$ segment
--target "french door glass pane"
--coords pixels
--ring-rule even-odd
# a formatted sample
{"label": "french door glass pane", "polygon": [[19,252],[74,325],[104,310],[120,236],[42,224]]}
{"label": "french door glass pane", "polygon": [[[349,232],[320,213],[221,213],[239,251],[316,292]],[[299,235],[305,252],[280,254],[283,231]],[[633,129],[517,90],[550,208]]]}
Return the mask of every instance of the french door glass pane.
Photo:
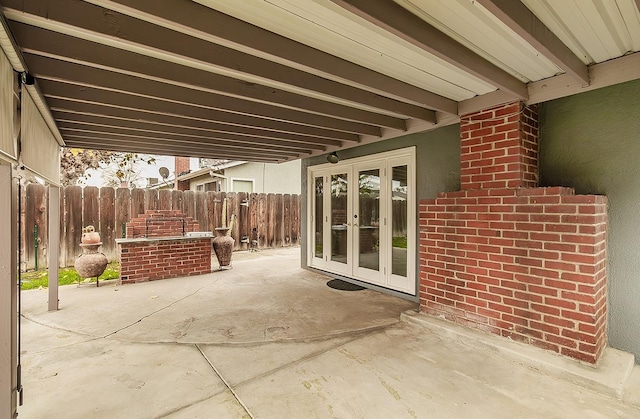
{"label": "french door glass pane", "polygon": [[359,172],[359,212],[358,216],[359,230],[359,266],[365,268],[375,270],[379,270],[379,246],[380,206],[380,174],[378,169]]}
{"label": "french door glass pane", "polygon": [[331,234],[332,238],[331,249],[331,261],[347,264],[347,207],[348,183],[347,173],[342,174],[336,174],[331,176]]}
{"label": "french door glass pane", "polygon": [[323,177],[315,177],[314,181],[315,187],[315,195],[314,202],[315,206],[314,219],[315,253],[315,257],[319,258],[323,258],[323,209]]}
{"label": "french door glass pane", "polygon": [[392,183],[391,187],[392,205],[392,211],[391,220],[392,232],[391,236],[392,244],[392,274],[406,277],[407,273],[407,220],[408,216],[407,199],[408,194],[407,171],[407,165],[397,166],[392,168]]}

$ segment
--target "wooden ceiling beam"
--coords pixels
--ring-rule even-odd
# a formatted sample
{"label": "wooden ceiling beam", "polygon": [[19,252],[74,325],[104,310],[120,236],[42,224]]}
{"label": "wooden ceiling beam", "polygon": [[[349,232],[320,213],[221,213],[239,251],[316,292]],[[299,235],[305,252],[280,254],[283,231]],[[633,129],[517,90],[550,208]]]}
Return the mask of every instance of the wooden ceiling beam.
{"label": "wooden ceiling beam", "polygon": [[330,146],[340,146],[345,141],[357,142],[357,140],[343,140],[331,138],[298,135],[287,133],[283,133],[246,127],[239,127],[231,125],[199,120],[194,120],[178,116],[150,112],[138,109],[124,109],[99,103],[84,102],[53,97],[48,97],[47,102],[54,114],[61,112],[72,114],[92,116],[109,121],[114,120],[134,121],[168,127],[169,131],[173,126],[213,134],[222,133],[261,138],[286,140],[291,142],[320,144]]}
{"label": "wooden ceiling beam", "polygon": [[417,16],[392,1],[350,0],[329,0],[334,3],[377,26],[437,57],[494,86],[505,92],[510,93],[521,99],[527,99],[527,89],[524,83],[455,40],[446,35]]}
{"label": "wooden ceiling beam", "polygon": [[229,141],[213,138],[185,138],[174,134],[161,132],[137,130],[126,128],[109,126],[93,125],[71,121],[62,120],[58,122],[58,128],[67,132],[76,132],[112,134],[115,136],[155,139],[170,144],[202,146],[217,146],[245,150],[256,150],[263,151],[267,150],[278,153],[291,153],[299,155],[311,153],[315,150],[326,150],[326,147],[305,147],[301,144],[297,147],[284,147],[271,144],[267,142],[255,143],[249,141],[243,142],[237,142]]}
{"label": "wooden ceiling beam", "polygon": [[254,128],[281,133],[287,133],[295,135],[309,135],[339,138],[349,134],[312,127],[234,114],[178,103],[169,102],[162,100],[119,92],[99,89],[95,87],[79,86],[58,81],[44,80],[37,81],[46,97],[53,97],[64,98],[82,102],[98,103],[114,107],[119,107],[123,109],[136,110],[180,116],[189,119],[197,119],[205,121],[216,122],[233,126]]}
{"label": "wooden ceiling beam", "polygon": [[[69,140],[75,139],[79,141],[73,142],[74,146],[81,145],[85,148],[93,148],[99,142],[101,147],[120,146],[124,147],[129,146],[129,151],[138,152],[143,147],[150,150],[156,150],[151,154],[174,155],[182,155],[179,153],[186,153],[192,157],[205,157],[201,154],[206,152],[209,155],[233,155],[236,160],[250,160],[254,158],[260,158],[274,160],[284,160],[284,157],[291,158],[299,158],[294,154],[278,154],[271,152],[258,152],[247,150],[230,149],[213,145],[209,147],[184,145],[171,144],[155,141],[149,141],[145,138],[125,137],[112,136],[108,134],[98,133],[68,132]],[[81,138],[88,140],[84,145],[79,142]]]}
{"label": "wooden ceiling beam", "polygon": [[242,49],[254,55],[264,56],[269,59],[282,61],[289,64],[337,81],[341,81],[385,96],[412,103],[426,108],[448,113],[455,114],[458,106],[455,101],[385,75],[246,22],[195,2],[184,2],[180,0],[163,0],[163,7],[157,7],[157,0],[91,0],[92,3],[147,21],[162,20],[164,25],[175,27],[181,31],[198,36],[214,39],[216,43]]}
{"label": "wooden ceiling beam", "polygon": [[120,129],[132,131],[152,133],[156,135],[169,135],[173,138],[180,139],[187,142],[204,142],[219,141],[230,144],[249,145],[264,147],[298,150],[296,149],[326,150],[327,146],[320,143],[309,143],[295,142],[273,138],[266,138],[236,135],[232,133],[219,132],[215,133],[186,129],[179,127],[170,127],[142,122],[113,119],[88,115],[76,114],[65,112],[52,112],[59,126],[72,125],[86,127],[100,127],[105,130],[116,130]]}
{"label": "wooden ceiling beam", "polygon": [[585,85],[589,84],[588,67],[550,30],[520,1],[506,0],[477,0],[479,3],[532,46],[568,74]]}
{"label": "wooden ceiling beam", "polygon": [[357,108],[302,95],[276,88],[240,80],[201,69],[175,63],[52,31],[14,21],[10,21],[10,27],[24,52],[50,56],[67,61],[72,61],[96,67],[103,67],[149,79],[170,80],[176,84],[196,89],[202,89],[224,95],[325,116],[356,122],[385,126],[392,125],[404,130],[404,120]]}
{"label": "wooden ceiling beam", "polygon": [[9,19],[13,19],[34,22],[39,20],[50,27],[56,26],[59,32],[71,33],[79,37],[98,37],[97,41],[117,46],[122,49],[159,57],[168,61],[183,62],[195,67],[206,66],[211,71],[242,79],[246,82],[262,84],[272,87],[291,86],[284,88],[291,91],[305,91],[327,98],[359,104],[391,114],[435,122],[435,111],[410,104],[312,74],[278,63],[176,31],[85,2],[80,2],[73,0],[31,0],[27,3],[20,0],[4,0],[5,13]]}
{"label": "wooden ceiling beam", "polygon": [[[133,152],[147,154],[158,155],[158,154],[190,157],[197,156],[195,157],[218,159],[241,160],[246,160],[239,156],[231,154],[217,153],[213,150],[169,149],[159,149],[158,147],[142,145],[136,146],[134,150],[128,145],[108,143],[103,140],[84,137],[71,137],[67,142],[68,147],[81,148],[85,148],[118,152]],[[269,163],[280,163],[288,160],[281,159],[277,159],[273,157],[253,157],[250,161]]]}
{"label": "wooden ceiling beam", "polygon": [[74,63],[28,53],[23,53],[24,57],[28,61],[30,72],[39,79],[63,80],[72,84],[87,85],[133,93],[181,103],[186,103],[222,111],[283,122],[290,122],[296,124],[325,128],[365,135],[380,135],[380,127],[328,117],[241,99],[204,91],[199,89],[192,89],[173,84]]}

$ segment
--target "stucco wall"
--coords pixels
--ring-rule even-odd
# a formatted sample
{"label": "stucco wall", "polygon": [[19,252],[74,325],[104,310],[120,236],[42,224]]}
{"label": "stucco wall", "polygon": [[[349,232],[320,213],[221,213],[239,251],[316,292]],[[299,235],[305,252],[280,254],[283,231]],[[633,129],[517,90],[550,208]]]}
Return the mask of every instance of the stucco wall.
{"label": "stucco wall", "polygon": [[227,190],[231,189],[230,185],[232,178],[247,179],[254,179],[254,192],[300,194],[300,171],[301,163],[299,159],[294,161],[278,164],[249,163],[225,169],[225,175],[228,180]]}
{"label": "stucco wall", "polygon": [[[300,174],[301,160],[294,161],[278,164],[267,164],[251,162],[244,164],[224,169],[224,175],[228,179],[221,179],[221,187],[223,191],[231,191],[231,183],[233,179],[253,180],[253,192],[260,193],[299,194],[301,189],[300,182]],[[190,180],[190,190],[197,191],[197,186],[215,180],[207,173]]]}
{"label": "stucco wall", "polygon": [[[459,179],[460,153],[459,125],[453,125],[427,132],[414,134],[375,143],[338,152],[340,159],[344,160],[412,146],[416,146],[416,200],[435,198],[438,192],[459,190]],[[302,160],[301,170],[302,178],[301,220],[301,262],[303,267],[307,266],[306,243],[307,206],[307,167],[327,163],[326,155]]]}
{"label": "stucco wall", "polygon": [[640,80],[548,102],[541,106],[540,164],[541,186],[573,186],[579,194],[603,194],[608,196],[609,206],[608,269],[609,312],[609,346],[636,354],[636,362],[640,362],[640,335],[638,327],[640,323],[640,176],[638,171],[640,167]]}

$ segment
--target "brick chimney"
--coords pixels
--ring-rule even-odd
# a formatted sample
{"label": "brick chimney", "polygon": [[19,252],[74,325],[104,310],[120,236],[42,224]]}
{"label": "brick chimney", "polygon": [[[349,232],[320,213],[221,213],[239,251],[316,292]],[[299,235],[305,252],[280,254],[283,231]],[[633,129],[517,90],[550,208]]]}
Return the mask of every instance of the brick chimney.
{"label": "brick chimney", "polygon": [[420,309],[425,313],[560,353],[590,363],[596,363],[606,345],[606,255],[607,197],[594,195],[576,195],[573,189],[561,187],[538,187],[538,119],[536,107],[515,102],[461,116],[461,191],[440,193],[436,199],[428,199],[420,201]]}
{"label": "brick chimney", "polygon": [[[176,156],[175,159],[175,174],[176,178],[182,175],[190,172],[190,157]],[[189,181],[176,181],[175,189],[183,191],[189,190]]]}

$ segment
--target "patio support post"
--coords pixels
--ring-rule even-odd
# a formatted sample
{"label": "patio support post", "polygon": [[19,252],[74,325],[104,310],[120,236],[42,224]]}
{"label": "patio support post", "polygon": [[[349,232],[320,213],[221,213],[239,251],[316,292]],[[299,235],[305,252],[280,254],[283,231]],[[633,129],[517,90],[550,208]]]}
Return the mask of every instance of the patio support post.
{"label": "patio support post", "polygon": [[58,278],[60,239],[60,188],[56,186],[49,185],[48,220],[48,229],[49,233],[48,244],[48,275],[49,279],[48,290],[48,311],[55,311],[59,309],[58,286]]}
{"label": "patio support post", "polygon": [[17,241],[17,190],[12,178],[12,166],[0,164],[0,196],[4,198],[0,200],[0,227],[0,418],[14,418],[17,414],[17,401],[16,397],[17,379]]}

